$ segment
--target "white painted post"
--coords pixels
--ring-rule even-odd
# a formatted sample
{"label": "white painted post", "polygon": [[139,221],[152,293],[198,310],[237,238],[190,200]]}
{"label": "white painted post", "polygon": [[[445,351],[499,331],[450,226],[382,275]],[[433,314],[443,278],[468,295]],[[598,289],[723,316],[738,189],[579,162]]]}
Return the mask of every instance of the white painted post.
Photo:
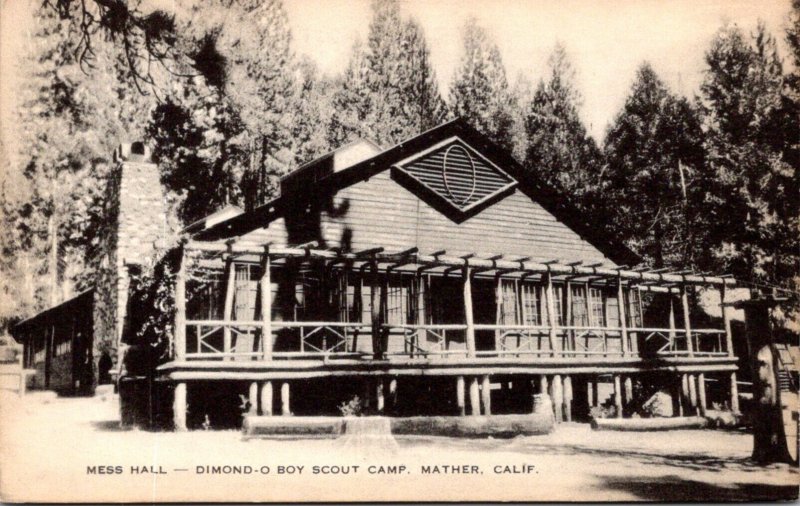
{"label": "white painted post", "polygon": [[459,410],[459,415],[463,417],[466,413],[465,402],[465,385],[464,376],[458,376],[456,379],[456,388],[457,406]]}
{"label": "white painted post", "polygon": [[175,385],[174,391],[173,412],[173,422],[175,431],[187,431],[187,386],[185,382],[180,382]]}
{"label": "white painted post", "polygon": [[261,393],[261,414],[265,416],[273,416],[273,386],[271,381],[266,381],[262,384]]}

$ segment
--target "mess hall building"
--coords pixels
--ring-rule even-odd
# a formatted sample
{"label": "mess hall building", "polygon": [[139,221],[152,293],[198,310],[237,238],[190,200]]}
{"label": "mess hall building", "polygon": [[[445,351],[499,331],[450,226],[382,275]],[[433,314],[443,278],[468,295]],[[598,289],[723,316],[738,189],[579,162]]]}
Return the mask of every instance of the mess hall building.
{"label": "mess hall building", "polygon": [[690,295],[701,286],[725,291],[736,284],[734,279],[636,268],[637,256],[569,206],[568,199],[541,184],[504,151],[462,121],[456,119],[385,150],[368,141],[353,142],[302,166],[282,178],[280,196],[257,209],[190,226],[179,250],[174,277],[175,310],[169,356],[151,371],[175,429],[241,424],[242,415],[291,416],[342,414],[343,405],[357,406],[361,412],[397,416],[531,413],[535,393],[550,395],[556,420],[587,419],[593,409],[604,404],[614,416],[629,416],[656,390],[672,393],[674,415],[702,414],[712,401],[738,410],[735,357],[727,311],[723,306],[723,328],[700,328],[691,318]]}

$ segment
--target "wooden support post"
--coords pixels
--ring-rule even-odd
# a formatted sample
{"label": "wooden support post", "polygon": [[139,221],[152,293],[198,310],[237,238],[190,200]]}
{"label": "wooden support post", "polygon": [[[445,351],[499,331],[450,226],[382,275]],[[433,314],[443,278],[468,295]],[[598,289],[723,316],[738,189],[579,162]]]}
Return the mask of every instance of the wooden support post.
{"label": "wooden support post", "polygon": [[371,322],[373,356],[376,358],[381,358],[381,353],[380,346],[381,338],[380,334],[381,330],[382,316],[380,313],[379,302],[376,297],[379,289],[379,277],[376,259],[374,257],[370,264],[371,277],[370,290],[370,300]]}
{"label": "wooden support post", "polygon": [[266,381],[262,384],[261,389],[260,400],[261,414],[265,416],[273,416],[273,386],[271,381]]}
{"label": "wooden support post", "polygon": [[385,398],[384,383],[382,378],[377,378],[375,385],[376,411],[379,414],[383,414],[385,409]]}
{"label": "wooden support post", "polygon": [[676,326],[674,304],[674,298],[671,293],[667,296],[669,297],[669,332],[670,350],[674,349],[677,332],[676,331]]}
{"label": "wooden support post", "polygon": [[370,377],[364,377],[363,390],[363,407],[368,410],[371,406],[372,390],[372,382]]}
{"label": "wooden support post", "polygon": [[[570,326],[574,325],[572,311],[572,294],[571,285],[568,280],[563,287],[566,292],[566,311],[565,325]],[[575,332],[571,330],[565,333],[565,338],[567,342],[567,349],[574,351],[576,347],[574,340]],[[563,344],[561,348],[564,348]]]}
{"label": "wooden support post", "polygon": [[554,293],[552,282],[552,277],[548,270],[548,272],[544,274],[545,286],[546,309],[548,318],[549,332],[549,343],[551,350],[551,355],[556,357],[557,343],[557,320],[555,312]]}
{"label": "wooden support post", "polygon": [[622,351],[623,355],[628,355],[630,351],[628,337],[624,292],[621,275],[617,277],[618,313],[620,323],[621,341]]}
{"label": "wooden support post", "polygon": [[616,418],[623,418],[622,390],[621,379],[619,375],[614,375],[614,399],[616,411]]}
{"label": "wooden support post", "polygon": [[[231,352],[232,339],[231,324],[233,311],[235,288],[235,279],[236,271],[232,256],[229,255],[226,261],[226,278],[227,280],[223,312],[223,319],[225,323],[223,327],[223,352],[227,353]],[[230,360],[232,357],[224,357],[224,360]]]}
{"label": "wooden support post", "polygon": [[249,386],[248,397],[248,402],[249,404],[248,415],[256,416],[258,412],[258,382],[251,382]]}
{"label": "wooden support post", "polygon": [[682,388],[681,384],[682,376],[678,376],[670,388],[672,400],[672,411],[674,417],[678,417],[683,415],[682,400]]}
{"label": "wooden support post", "polygon": [[[503,303],[502,280],[501,276],[498,273],[495,277],[495,300],[496,312],[495,323],[500,325],[512,323],[503,321],[503,314],[504,310]],[[494,351],[500,351],[500,339],[502,332],[501,330],[496,330],[494,338]]]}
{"label": "wooden support post", "polygon": [[259,282],[259,286],[261,295],[261,303],[260,307],[262,320],[262,358],[267,361],[272,359],[273,338],[272,329],[272,298],[271,275],[271,260],[268,245],[265,249],[264,258],[262,264],[263,271]]}
{"label": "wooden support post", "polygon": [[469,394],[470,400],[470,410],[472,416],[480,416],[480,401],[479,386],[477,377],[472,377],[470,380]]}
{"label": "wooden support post", "polygon": [[395,413],[397,406],[397,378],[391,378],[389,382],[389,388],[388,386],[389,394],[389,403],[391,411]]}
{"label": "wooden support post", "polygon": [[[425,275],[420,272],[417,276],[417,310],[416,323],[419,325],[424,325],[427,323],[426,318],[426,313],[425,300],[427,287]],[[420,342],[424,343],[427,339],[427,330],[423,329],[419,329],[417,335],[418,340],[415,344],[419,346]],[[412,348],[411,352],[415,354],[416,350]]]}
{"label": "wooden support post", "polygon": [[625,376],[624,383],[624,395],[625,393],[624,401],[626,406],[630,405],[633,399],[633,385],[631,376]]}
{"label": "wooden support post", "polygon": [[687,374],[681,374],[681,411],[682,416],[690,416],[692,410],[690,398],[689,375]]}
{"label": "wooden support post", "polygon": [[481,398],[483,409],[483,415],[491,415],[491,387],[489,375],[485,375],[482,377],[481,388]]}
{"label": "wooden support post", "polygon": [[562,422],[563,418],[563,413],[564,395],[561,375],[557,374],[553,376],[552,387],[552,399],[556,423]]}
{"label": "wooden support post", "polygon": [[290,386],[288,382],[283,382],[281,385],[281,413],[283,416],[287,416],[291,415],[290,396]]}
{"label": "wooden support post", "polygon": [[174,391],[173,410],[173,419],[174,429],[177,431],[183,431],[187,430],[187,386],[185,382],[180,382],[175,385]]}
{"label": "wooden support post", "polygon": [[696,378],[694,374],[688,374],[689,399],[690,409],[691,416],[695,416],[698,410],[697,389],[697,382]]}
{"label": "wooden support post", "polygon": [[684,322],[684,327],[687,343],[687,350],[690,357],[694,356],[694,344],[692,339],[689,307],[687,286],[683,283],[680,288]]}
{"label": "wooden support post", "polygon": [[466,330],[466,339],[467,357],[474,358],[476,355],[475,332],[473,314],[473,307],[471,283],[472,273],[471,269],[466,265],[463,270],[463,293]]}
{"label": "wooden support post", "polygon": [[732,372],[730,376],[730,403],[731,409],[733,413],[740,413],[738,390],[737,377],[737,372]]}
{"label": "wooden support post", "polygon": [[721,309],[726,337],[726,351],[730,357],[734,357],[734,351],[729,309],[726,305],[726,295],[727,290],[725,285],[723,284],[720,291],[721,303]]}
{"label": "wooden support post", "polygon": [[175,296],[175,303],[176,307],[174,329],[174,356],[176,361],[181,361],[185,360],[187,348],[186,341],[186,273],[185,256],[182,254],[176,275]]}
{"label": "wooden support post", "polygon": [[566,374],[563,380],[564,400],[564,413],[565,421],[570,422],[572,421],[572,409],[573,391],[572,378]]}
{"label": "wooden support post", "polygon": [[549,395],[549,391],[548,378],[546,375],[541,375],[539,378],[539,393],[541,394],[545,394]]}
{"label": "wooden support post", "polygon": [[388,351],[388,347],[389,331],[382,326],[386,321],[388,313],[388,298],[389,276],[389,272],[387,271],[380,284],[380,305],[379,303],[380,315],[379,340],[380,358],[385,358]]}
{"label": "wooden support post", "polygon": [[707,404],[705,382],[705,377],[704,373],[699,373],[697,377],[697,385],[699,409],[699,416],[705,416],[706,414]]}
{"label": "wooden support post", "polygon": [[464,416],[466,414],[465,399],[465,381],[463,376],[458,376],[456,379],[456,394],[458,411],[460,416]]}
{"label": "wooden support post", "polygon": [[595,388],[596,382],[591,379],[587,379],[587,389],[586,387],[587,394],[587,407],[589,411],[590,409],[596,405],[596,393]]}

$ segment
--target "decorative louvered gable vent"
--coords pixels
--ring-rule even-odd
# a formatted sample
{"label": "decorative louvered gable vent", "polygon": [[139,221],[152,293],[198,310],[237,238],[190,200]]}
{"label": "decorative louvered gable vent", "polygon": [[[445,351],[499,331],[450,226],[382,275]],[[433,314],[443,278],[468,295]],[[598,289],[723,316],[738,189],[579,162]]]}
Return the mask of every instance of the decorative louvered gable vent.
{"label": "decorative louvered gable vent", "polygon": [[448,214],[456,221],[461,221],[478,212],[496,199],[508,194],[516,185],[516,181],[494,164],[458,138],[451,138],[396,164],[393,168],[393,176],[410,189],[433,199],[432,203]]}

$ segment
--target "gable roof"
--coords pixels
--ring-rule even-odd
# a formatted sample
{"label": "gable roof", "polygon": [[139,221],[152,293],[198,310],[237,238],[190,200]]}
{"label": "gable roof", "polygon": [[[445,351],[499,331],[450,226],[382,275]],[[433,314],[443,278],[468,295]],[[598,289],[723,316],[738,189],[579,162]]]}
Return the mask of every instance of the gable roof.
{"label": "gable roof", "polygon": [[374,156],[319,179],[312,185],[304,186],[296,191],[288,192],[264,205],[199,232],[195,238],[199,240],[216,240],[235,237],[265,226],[282,215],[300,199],[309,200],[334,195],[340,190],[391,168],[397,164],[411,159],[435,145],[456,137],[496,165],[516,181],[520,190],[617,264],[633,265],[639,263],[640,258],[622,243],[602,233],[603,228],[582,213],[561,193],[547,186],[534,174],[525,170],[510,154],[473,128],[464,119],[457,119],[431,129],[381,152]]}

